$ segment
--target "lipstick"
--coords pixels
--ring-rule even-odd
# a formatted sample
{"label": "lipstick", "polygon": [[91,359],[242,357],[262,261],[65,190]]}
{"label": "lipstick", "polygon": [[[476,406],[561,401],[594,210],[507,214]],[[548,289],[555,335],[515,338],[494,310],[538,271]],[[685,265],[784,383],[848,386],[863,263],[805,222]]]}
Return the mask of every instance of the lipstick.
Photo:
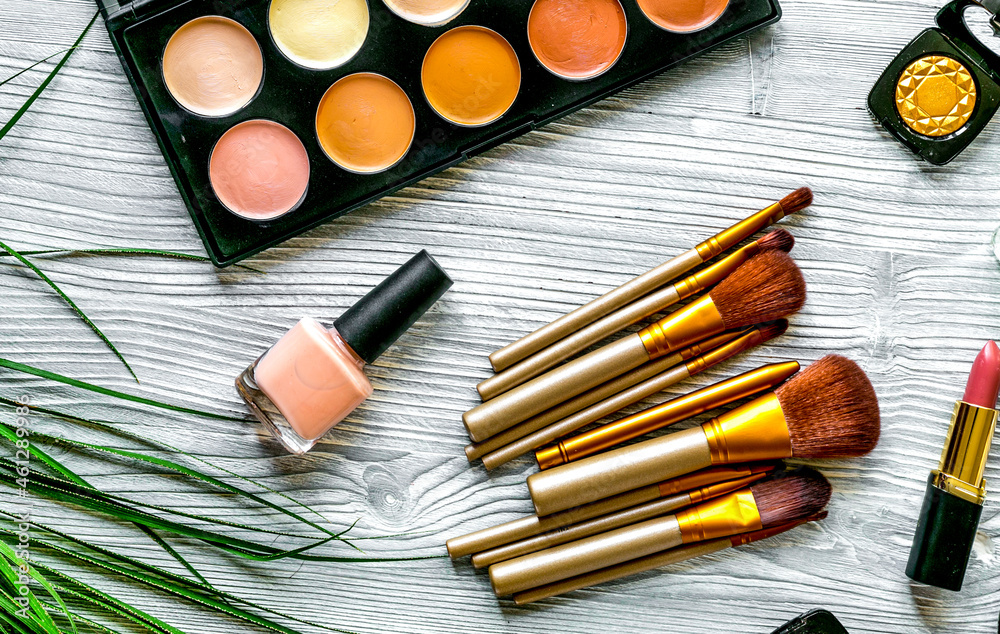
{"label": "lipstick", "polygon": [[995,407],[1000,390],[1000,348],[990,340],[974,361],[963,399],[956,403],[948,435],[938,468],[930,473],[924,500],[906,570],[907,576],[915,581],[954,591],[961,589],[986,497],[986,484],[983,476],[999,414]]}

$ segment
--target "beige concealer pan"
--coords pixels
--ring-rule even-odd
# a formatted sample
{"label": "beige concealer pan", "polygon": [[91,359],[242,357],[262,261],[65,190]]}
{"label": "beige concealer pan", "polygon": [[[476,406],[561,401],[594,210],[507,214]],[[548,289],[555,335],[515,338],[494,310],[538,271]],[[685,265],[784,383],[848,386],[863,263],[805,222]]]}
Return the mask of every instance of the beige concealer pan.
{"label": "beige concealer pan", "polygon": [[396,15],[412,23],[424,26],[441,26],[451,21],[460,15],[469,5],[471,0],[383,0],[384,4]]}
{"label": "beige concealer pan", "polygon": [[163,79],[169,93],[178,104],[192,113],[207,117],[224,117],[235,113],[246,107],[257,95],[263,83],[264,67],[261,50],[255,38],[244,26],[229,18],[212,15],[194,19],[181,26],[170,38],[164,50],[162,61]]}

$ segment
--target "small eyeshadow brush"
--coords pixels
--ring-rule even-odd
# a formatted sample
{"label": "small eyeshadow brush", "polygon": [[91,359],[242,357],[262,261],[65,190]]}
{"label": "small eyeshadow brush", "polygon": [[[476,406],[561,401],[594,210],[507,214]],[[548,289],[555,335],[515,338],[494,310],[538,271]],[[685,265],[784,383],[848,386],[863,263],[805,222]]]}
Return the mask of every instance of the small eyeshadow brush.
{"label": "small eyeshadow brush", "polygon": [[830,355],[818,361],[773,392],[757,398],[699,426],[590,457],[531,475],[526,481],[538,515],[546,515],[605,498],[655,482],[712,466],[759,460],[774,460],[794,457],[807,459],[853,457],[868,454],[877,444],[880,432],[880,420],[877,397],[868,378],[857,364],[843,357]]}
{"label": "small eyeshadow brush", "polygon": [[790,471],[778,473],[749,487],[702,503],[673,515],[664,516],[496,564],[489,569],[491,583],[497,596],[504,596],[577,576],[693,542],[701,542],[779,526],[823,511],[831,496],[831,485],[819,472],[809,468],[801,468]]}
{"label": "small eyeshadow brush", "polygon": [[814,199],[810,188],[800,188],[780,201],[747,218],[682,254],[619,287],[490,355],[490,361],[495,371],[501,371],[577,331],[600,318],[660,288],[690,270],[714,258],[768,226],[809,206]]}
{"label": "small eyeshadow brush", "polygon": [[454,559],[481,552],[547,532],[563,528],[659,499],[671,497],[684,492],[730,481],[748,478],[774,471],[781,463],[757,463],[748,465],[737,465],[707,469],[638,489],[591,504],[585,505],[563,512],[544,517],[532,515],[450,539],[446,544],[449,554]]}
{"label": "small eyeshadow brush", "polygon": [[728,537],[696,543],[665,551],[568,579],[514,594],[513,598],[516,605],[524,605],[589,587],[657,569],[662,567],[764,540],[781,534],[810,522],[821,521],[827,517],[827,511],[774,527]]}
{"label": "small eyeshadow brush", "polygon": [[629,335],[546,373],[466,412],[463,421],[473,441],[480,442],[554,406],[646,363],[719,333],[785,317],[799,310],[806,301],[806,285],[801,272],[789,255],[778,250],[764,252],[750,259],[703,297],[637,333]]}
{"label": "small eyeshadow brush", "polygon": [[664,288],[621,308],[480,383],[476,388],[484,401],[491,399],[541,374],[588,347],[626,328],[662,311],[719,283],[752,257],[762,252],[774,249],[789,252],[794,247],[794,237],[783,229],[778,229],[745,246],[717,263],[677,283]]}
{"label": "small eyeshadow brush", "polygon": [[[751,329],[738,339],[717,348],[681,366],[673,368],[571,414],[551,424],[541,425],[534,431],[482,456],[484,466],[490,471],[531,451],[576,431],[590,424],[719,364],[745,351],[753,348],[781,335],[787,330],[788,322],[783,319]],[[495,439],[500,439],[511,433],[534,426],[539,419],[549,419],[549,412],[565,410],[563,404],[498,435],[479,445],[492,445]],[[594,390],[568,402],[574,403],[589,396]],[[644,366],[625,377],[642,370]]]}

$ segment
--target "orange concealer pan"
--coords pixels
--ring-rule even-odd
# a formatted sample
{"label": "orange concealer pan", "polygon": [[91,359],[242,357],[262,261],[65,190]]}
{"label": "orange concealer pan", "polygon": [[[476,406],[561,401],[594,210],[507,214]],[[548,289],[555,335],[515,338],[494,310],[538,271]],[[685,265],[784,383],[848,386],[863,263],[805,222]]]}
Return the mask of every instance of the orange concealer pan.
{"label": "orange concealer pan", "polygon": [[627,19],[619,0],[536,0],[529,15],[527,27],[530,47],[540,64],[558,77],[570,80],[586,80],[596,78],[614,66],[624,50],[628,31]]}
{"label": "orange concealer pan", "polygon": [[682,33],[692,33],[707,28],[716,22],[725,12],[729,5],[729,0],[637,0],[639,7],[649,20],[659,27],[671,32]]}

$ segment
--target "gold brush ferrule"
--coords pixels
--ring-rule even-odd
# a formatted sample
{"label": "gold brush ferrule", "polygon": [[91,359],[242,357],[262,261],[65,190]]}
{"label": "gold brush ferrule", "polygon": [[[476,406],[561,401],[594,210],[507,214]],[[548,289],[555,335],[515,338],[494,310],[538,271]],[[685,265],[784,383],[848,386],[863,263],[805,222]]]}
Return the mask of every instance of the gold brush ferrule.
{"label": "gold brush ferrule", "polygon": [[784,459],[792,456],[792,451],[789,430],[777,396],[771,392],[703,424],[702,428],[707,440],[713,465],[743,462]]}
{"label": "gold brush ferrule", "polygon": [[639,336],[651,360],[659,358],[688,345],[724,331],[726,326],[710,295],[705,296],[680,310],[640,331]]}
{"label": "gold brush ferrule", "polygon": [[662,404],[583,433],[536,452],[536,459],[543,470],[589,456],[614,446],[708,411],[775,387],[800,369],[797,361],[768,365],[679,397]]}
{"label": "gold brush ferrule", "polygon": [[717,263],[702,270],[675,284],[674,288],[681,300],[685,299],[714,286],[719,283],[752,257],[760,253],[761,249],[759,242],[754,242],[738,250]]}
{"label": "gold brush ferrule", "polygon": [[762,465],[748,465],[717,467],[710,468],[663,482],[659,484],[659,492],[661,497],[667,497],[684,492],[734,480],[759,475],[766,475],[777,469],[775,464],[764,464]]}
{"label": "gold brush ferrule", "polygon": [[676,514],[684,544],[732,536],[735,534],[761,530],[763,527],[759,510],[750,488],[746,488],[680,512]]}
{"label": "gold brush ferrule", "polygon": [[769,474],[766,473],[758,473],[736,480],[719,483],[704,487],[688,492],[688,496],[692,504],[696,504],[722,496],[728,493],[734,492],[747,487],[764,478]]}
{"label": "gold brush ferrule", "polygon": [[951,424],[938,469],[933,472],[935,486],[956,496],[977,504],[983,504],[986,498],[986,483],[983,477],[1000,411],[990,408],[976,406],[963,401],[957,401],[955,407]]}
{"label": "gold brush ferrule", "polygon": [[749,331],[729,331],[716,335],[684,349],[676,353],[681,361],[687,361],[713,351],[718,348],[737,340],[741,340],[749,335],[753,332],[760,332],[756,329]]}
{"label": "gold brush ferrule", "polygon": [[715,347],[699,357],[690,360],[685,364],[689,374],[692,376],[759,345],[763,342],[763,337],[759,328],[755,327],[735,339]]}
{"label": "gold brush ferrule", "polygon": [[766,227],[780,220],[786,216],[780,202],[773,204],[725,230],[695,247],[702,261],[707,261],[715,257]]}

